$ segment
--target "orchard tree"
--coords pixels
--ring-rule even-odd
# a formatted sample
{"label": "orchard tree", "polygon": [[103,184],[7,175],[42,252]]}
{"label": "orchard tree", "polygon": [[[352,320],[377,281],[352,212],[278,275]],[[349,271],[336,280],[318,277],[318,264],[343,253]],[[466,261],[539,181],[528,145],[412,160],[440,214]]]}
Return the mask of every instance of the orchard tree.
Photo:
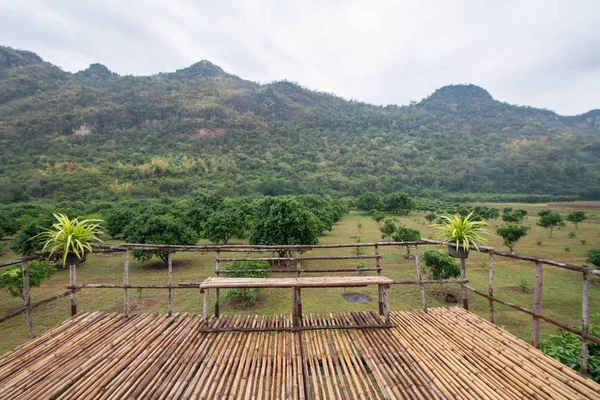
{"label": "orchard tree", "polygon": [[578,223],[582,222],[587,219],[586,213],[583,211],[574,211],[567,216],[567,221],[572,222],[575,226],[576,230],[578,227]]}
{"label": "orchard tree", "polygon": [[317,244],[320,232],[318,219],[304,206],[296,199],[292,197],[267,197],[258,205],[253,219],[252,228],[250,236],[250,244],[255,245],[312,245]]}
{"label": "orchard tree", "polygon": [[504,222],[511,223],[519,223],[523,221],[525,217],[528,213],[527,210],[521,209],[514,210],[514,212],[512,208],[506,208],[505,207],[503,215],[502,213],[502,219]]}
{"label": "orchard tree", "polygon": [[245,238],[247,231],[246,218],[244,214],[241,210],[230,207],[227,207],[223,209],[212,213],[207,220],[204,229],[204,237],[216,244],[227,244],[232,237],[237,237],[241,239]]}
{"label": "orchard tree", "polygon": [[502,237],[504,242],[504,245],[508,247],[511,253],[513,253],[515,244],[522,238],[527,235],[528,227],[523,225],[509,224],[498,227],[496,231],[498,235]]}
{"label": "orchard tree", "polygon": [[372,217],[378,224],[385,219],[385,214],[382,212],[375,210],[373,210],[372,215]]}
{"label": "orchard tree", "polygon": [[432,223],[437,217],[436,213],[432,212],[425,216],[425,219],[430,223]]}
{"label": "orchard tree", "polygon": [[46,229],[50,228],[54,221],[51,216],[44,216],[28,221],[12,240],[10,248],[16,253],[22,256],[27,256],[35,254],[36,251],[41,251],[43,247],[43,241],[39,235]]}
{"label": "orchard tree", "polygon": [[433,280],[442,280],[460,277],[460,265],[458,260],[450,256],[445,252],[434,250],[427,250],[422,254],[421,258],[430,273],[429,278]]}
{"label": "orchard tree", "polygon": [[[124,240],[130,243],[155,244],[178,245],[195,245],[198,240],[198,237],[195,231],[185,224],[182,218],[178,216],[168,214],[150,215],[143,213],[134,218],[130,224],[125,228],[122,235]],[[168,251],[136,251],[131,252],[135,258],[139,260],[146,261],[150,259],[155,255],[166,263],[168,259]]]}
{"label": "orchard tree", "polygon": [[408,213],[415,208],[415,204],[413,200],[407,195],[398,191],[393,193],[389,194],[384,197],[384,204],[385,210],[404,215]]}
{"label": "orchard tree", "polygon": [[383,209],[384,205],[382,196],[376,193],[372,192],[365,192],[358,197],[356,201],[356,205],[359,210],[369,211],[377,209]]}
{"label": "orchard tree", "polygon": [[[5,270],[0,273],[0,288],[6,291],[13,297],[24,299],[23,286],[23,276],[22,267],[20,264]],[[41,283],[55,273],[57,269],[52,266],[48,265],[48,261],[30,261],[28,264],[28,279],[30,288],[40,287]]]}
{"label": "orchard tree", "polygon": [[586,262],[594,265],[596,269],[600,269],[600,248],[596,249],[590,249],[586,254]]}
{"label": "orchard tree", "polygon": [[[421,234],[419,230],[406,227],[398,227],[392,237],[395,242],[404,242],[419,241],[421,238]],[[407,256],[410,256],[410,247],[408,244],[406,247],[407,252]]]}
{"label": "orchard tree", "polygon": [[381,238],[384,239],[388,238],[386,239],[389,241],[391,240],[391,236],[396,232],[397,227],[394,222],[390,219],[388,218],[383,221],[383,225],[379,228],[382,234]]}
{"label": "orchard tree", "polygon": [[547,232],[549,231],[548,236],[552,238],[552,233],[554,228],[558,226],[564,226],[565,224],[564,220],[558,212],[554,212],[550,210],[544,210],[538,213],[538,215],[540,218],[537,225],[545,228]]}

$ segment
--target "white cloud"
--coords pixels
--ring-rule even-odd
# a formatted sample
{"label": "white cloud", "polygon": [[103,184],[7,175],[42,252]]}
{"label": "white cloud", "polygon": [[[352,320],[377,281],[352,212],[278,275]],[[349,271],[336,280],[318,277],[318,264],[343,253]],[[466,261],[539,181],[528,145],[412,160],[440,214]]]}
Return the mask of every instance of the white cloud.
{"label": "white cloud", "polygon": [[182,68],[204,58],[243,78],[263,82],[288,78],[311,88],[377,104],[403,104],[420,99],[446,84],[471,82],[486,88],[499,100],[553,109],[562,114],[582,113],[599,106],[593,94],[600,89],[600,31],[596,30],[600,4],[595,1],[418,1],[277,1],[220,1],[170,0],[97,2],[90,0],[25,1],[0,0],[0,44],[36,51],[45,59],[70,71],[83,70],[90,62],[100,62],[121,74],[145,75]]}

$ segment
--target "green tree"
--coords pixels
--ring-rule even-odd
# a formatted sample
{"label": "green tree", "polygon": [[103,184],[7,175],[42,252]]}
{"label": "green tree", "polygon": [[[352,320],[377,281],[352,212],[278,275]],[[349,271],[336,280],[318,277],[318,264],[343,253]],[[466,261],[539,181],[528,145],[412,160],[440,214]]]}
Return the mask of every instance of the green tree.
{"label": "green tree", "polygon": [[372,192],[365,192],[358,197],[356,201],[356,205],[358,209],[366,211],[370,211],[376,209],[383,209],[384,205],[382,196],[376,193]]}
{"label": "green tree", "polygon": [[245,238],[246,236],[246,218],[242,211],[232,207],[228,207],[212,213],[207,219],[204,230],[204,237],[214,243],[221,244],[227,244],[232,237]]}
{"label": "green tree", "polygon": [[437,214],[432,212],[425,216],[425,219],[430,223],[431,223],[437,218]]}
{"label": "green tree", "polygon": [[512,208],[506,208],[505,207],[504,212],[502,215],[502,219],[504,222],[511,223],[519,223],[523,221],[525,217],[528,213],[527,210],[521,209],[514,210],[514,212]]}
{"label": "green tree", "polygon": [[[406,227],[398,227],[392,237],[395,242],[402,242],[419,241],[421,238],[421,234],[419,230]],[[410,245],[406,245],[407,256],[410,256]]]}
{"label": "green tree", "polygon": [[378,224],[385,219],[385,214],[382,212],[375,210],[373,210],[371,214],[372,214],[372,217]]}
{"label": "green tree", "polygon": [[415,206],[415,202],[407,195],[403,193],[399,192],[395,192],[389,194],[384,197],[384,204],[385,210],[404,215],[409,213]]}
{"label": "green tree", "polygon": [[390,219],[388,218],[383,221],[383,225],[379,228],[382,234],[381,238],[384,239],[390,240],[392,235],[396,231],[397,227],[394,222]]}
{"label": "green tree", "polygon": [[[2,289],[9,293],[13,297],[17,297],[24,298],[23,289],[23,285],[22,264],[17,265],[5,270],[0,273],[0,289]],[[41,283],[55,273],[56,269],[52,266],[48,265],[48,261],[32,261],[28,263],[29,286],[32,288],[40,287]]]}
{"label": "green tree", "polygon": [[460,277],[460,265],[458,260],[450,256],[445,252],[434,250],[427,250],[422,254],[421,258],[430,273],[429,277],[433,280],[442,280]]}
{"label": "green tree", "polygon": [[508,247],[511,253],[513,253],[515,244],[522,238],[526,236],[529,228],[523,225],[509,224],[498,227],[496,231],[498,235],[502,237],[504,242],[504,245]]}
{"label": "green tree", "polygon": [[545,228],[548,233],[548,237],[552,237],[552,233],[554,228],[558,226],[564,226],[565,224],[564,220],[558,212],[554,212],[549,210],[545,210],[538,213],[538,215],[540,218],[537,225]]}
{"label": "green tree", "polygon": [[[187,226],[180,217],[166,214],[158,215],[154,215],[140,214],[126,227],[123,233],[123,239],[130,243],[153,244],[184,245],[195,245],[198,239],[198,237],[194,230]],[[136,251],[131,252],[136,259],[144,261],[151,259],[154,254],[166,263],[168,259],[168,252],[164,251]]]}
{"label": "green tree", "polygon": [[567,221],[572,222],[575,226],[576,230],[578,227],[578,223],[582,222],[587,219],[586,213],[583,211],[575,211],[567,215]]}
{"label": "green tree", "polygon": [[258,206],[254,216],[250,238],[250,244],[257,245],[299,245],[303,244],[310,245],[318,243],[319,229],[319,221],[313,214],[296,199],[291,197],[267,197]]}
{"label": "green tree", "polygon": [[600,249],[591,249],[586,252],[586,262],[594,265],[596,269],[600,269]]}
{"label": "green tree", "polygon": [[22,256],[34,255],[36,251],[41,251],[43,247],[44,243],[43,239],[39,236],[45,229],[49,229],[53,223],[53,219],[49,216],[45,216],[30,221],[24,225],[11,242],[11,249],[16,253]]}

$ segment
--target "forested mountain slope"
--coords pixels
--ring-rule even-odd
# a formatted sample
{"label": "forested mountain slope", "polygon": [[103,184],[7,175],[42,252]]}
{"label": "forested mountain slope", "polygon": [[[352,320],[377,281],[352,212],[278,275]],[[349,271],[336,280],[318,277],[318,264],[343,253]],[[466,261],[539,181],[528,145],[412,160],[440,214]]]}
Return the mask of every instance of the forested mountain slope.
{"label": "forested mountain slope", "polygon": [[287,81],[261,85],[231,75],[206,60],[179,71],[144,77],[119,76],[100,64],[91,65],[88,69],[72,74],[46,62],[32,53],[0,46],[0,203],[40,198],[59,199],[106,199],[164,194],[179,197],[197,189],[216,189],[226,195],[306,193],[356,195],[366,190],[388,192],[400,190],[417,195],[440,194],[450,192],[565,194],[600,199],[600,109],[578,116],[564,117],[550,111],[511,105],[494,100],[486,90],[473,85],[445,86],[420,102],[406,106],[378,106],[346,100],[329,94],[312,91]]}

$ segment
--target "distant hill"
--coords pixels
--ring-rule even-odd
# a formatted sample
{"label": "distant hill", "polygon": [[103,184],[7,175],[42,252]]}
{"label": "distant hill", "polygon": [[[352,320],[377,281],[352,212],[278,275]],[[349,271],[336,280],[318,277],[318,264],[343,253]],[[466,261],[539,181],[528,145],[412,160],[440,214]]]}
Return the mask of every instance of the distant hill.
{"label": "distant hill", "polygon": [[182,196],[199,189],[216,189],[227,195],[305,193],[357,195],[366,190],[386,192],[400,190],[417,195],[441,196],[445,193],[484,193],[577,195],[585,199],[600,199],[600,109],[577,116],[561,116],[551,111],[512,105],[495,100],[485,89],[472,85],[448,85],[418,103],[405,106],[377,106],[344,99],[331,94],[312,91],[290,81],[257,84],[228,73],[207,60],[174,72],[141,77],[120,76],[99,63],[75,74],[66,72],[31,53],[0,46],[0,203],[36,199],[112,199],[166,195]]}

